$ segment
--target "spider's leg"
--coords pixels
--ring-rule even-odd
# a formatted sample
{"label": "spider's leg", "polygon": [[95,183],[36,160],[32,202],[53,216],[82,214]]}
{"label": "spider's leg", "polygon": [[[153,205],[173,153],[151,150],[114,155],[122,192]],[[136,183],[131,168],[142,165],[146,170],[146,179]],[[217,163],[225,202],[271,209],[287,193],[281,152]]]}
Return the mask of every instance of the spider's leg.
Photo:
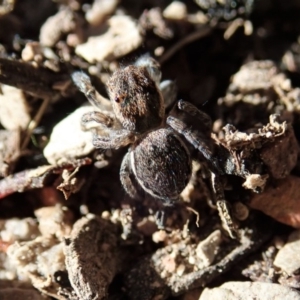
{"label": "spider's leg", "polygon": [[197,107],[190,103],[182,100],[179,100],[172,110],[171,114],[174,113],[176,114],[184,112],[189,119],[191,117],[198,122],[199,127],[204,135],[210,136],[212,126],[212,122],[210,116],[205,113],[197,108]]}
{"label": "spider's leg", "polygon": [[130,163],[130,152],[129,152],[124,156],[120,169],[120,179],[123,187],[128,195],[132,198],[136,198],[138,194],[133,182],[132,181],[130,177],[133,173],[131,172]]}
{"label": "spider's leg", "polygon": [[157,226],[159,230],[161,230],[165,229],[166,213],[167,212],[163,209],[158,210],[155,214],[155,221]]}
{"label": "spider's leg", "polygon": [[98,135],[96,132],[93,136],[93,144],[95,148],[110,149],[117,149],[121,147],[123,147],[133,142],[134,140],[134,135],[135,134],[130,131],[124,129],[122,130],[117,130],[106,128],[107,129],[102,132],[106,134],[104,135]]}
{"label": "spider's leg", "polygon": [[108,111],[112,111],[112,107],[110,101],[98,93],[92,84],[89,76],[83,72],[81,71],[75,71],[77,72],[73,72],[71,76],[74,83],[82,93],[84,93],[89,102],[95,107],[99,108],[99,109]]}
{"label": "spider's leg", "polygon": [[165,108],[167,109],[173,105],[176,99],[177,93],[178,91],[177,86],[175,83],[175,81],[169,80],[163,80],[159,85],[159,89],[160,89],[164,99]]}
{"label": "spider's leg", "polygon": [[146,55],[141,56],[135,63],[136,66],[147,68],[146,69],[151,78],[155,81],[158,86],[159,84],[161,79],[162,73],[161,75],[160,65],[155,59],[150,56],[146,54]]}
{"label": "spider's leg", "polygon": [[230,236],[232,238],[236,238],[238,237],[238,233],[236,225],[233,221],[233,218],[230,210],[230,206],[226,200],[225,199],[223,187],[219,176],[212,172],[211,173],[211,182],[215,197],[216,205],[219,212],[220,217],[224,227]]}
{"label": "spider's leg", "polygon": [[211,132],[211,120],[209,116],[199,110],[194,106],[187,102],[180,100],[173,109],[170,116],[168,116],[167,120],[167,124],[180,134],[184,136],[187,141],[192,145],[200,152],[207,162],[212,169],[217,173],[223,173],[218,161],[214,154],[214,148],[213,142],[210,136]]}
{"label": "spider's leg", "polygon": [[167,124],[173,128],[176,131],[185,137],[186,140],[192,145],[200,152],[207,162],[216,172],[220,170],[217,159],[213,156],[214,153],[212,148],[208,140],[207,136],[203,136],[198,130],[193,129],[184,123],[183,121],[172,116],[167,117]]}
{"label": "spider's leg", "polygon": [[[196,107],[189,103],[181,100],[177,104],[171,113],[172,115],[167,118],[167,124],[180,134],[184,136],[187,141],[200,151],[202,155],[206,160],[211,170],[211,181],[216,200],[216,204],[222,221],[226,229],[231,237],[234,238],[237,236],[237,230],[232,218],[229,206],[225,199],[223,188],[219,174],[223,174],[222,170],[217,159],[214,155],[214,150],[212,141],[210,136],[211,130],[211,122],[210,117],[196,108]],[[200,122],[199,126],[195,125],[194,119],[198,123]]]}
{"label": "spider's leg", "polygon": [[110,128],[114,126],[115,120],[114,118],[108,115],[98,111],[93,111],[83,114],[81,121],[81,125],[83,130],[86,130],[88,124],[93,122],[96,123],[96,126],[104,127],[106,128]]}

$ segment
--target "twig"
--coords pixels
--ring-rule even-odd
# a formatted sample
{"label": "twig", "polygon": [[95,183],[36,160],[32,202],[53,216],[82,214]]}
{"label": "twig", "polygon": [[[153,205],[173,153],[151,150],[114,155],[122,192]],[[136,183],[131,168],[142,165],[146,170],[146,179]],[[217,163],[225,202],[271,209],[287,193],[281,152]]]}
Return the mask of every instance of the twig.
{"label": "twig", "polygon": [[37,97],[42,98],[52,98],[60,96],[60,91],[52,88],[58,82],[66,81],[69,77],[69,75],[63,75],[42,67],[35,67],[31,64],[19,61],[0,58],[0,83],[6,84],[21,89],[30,94]]}
{"label": "twig", "polygon": [[191,212],[195,214],[196,216],[196,225],[197,227],[201,226],[199,224],[200,220],[200,216],[199,212],[198,212],[194,209],[192,207],[186,206],[186,209]]}
{"label": "twig", "polygon": [[211,33],[212,32],[212,28],[210,27],[201,27],[201,28],[187,36],[182,39],[176,43],[169,49],[166,52],[159,60],[159,63],[162,64],[164,63],[172,57],[175,53],[188,44],[193,42],[197,40],[205,37]]}
{"label": "twig", "polygon": [[65,163],[59,166],[50,166],[52,165],[41,166],[35,169],[28,169],[11,175],[0,180],[0,199],[2,199],[13,193],[18,192],[22,192],[34,189],[41,188],[51,185],[54,180],[53,176],[62,174],[64,170],[73,171],[75,168],[91,164],[91,160],[88,158],[84,158],[82,159],[78,159],[69,163]]}
{"label": "twig", "polygon": [[24,150],[26,147],[29,141],[33,131],[38,125],[46,109],[49,104],[50,100],[50,98],[47,98],[43,99],[43,102],[34,118],[30,121],[27,127],[26,136],[21,146],[21,150]]}

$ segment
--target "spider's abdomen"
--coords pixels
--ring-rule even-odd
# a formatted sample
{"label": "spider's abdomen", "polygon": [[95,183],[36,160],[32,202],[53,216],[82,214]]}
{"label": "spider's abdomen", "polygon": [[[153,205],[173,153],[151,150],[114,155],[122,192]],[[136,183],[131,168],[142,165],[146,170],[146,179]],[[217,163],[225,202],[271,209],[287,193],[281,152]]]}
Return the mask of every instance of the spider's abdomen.
{"label": "spider's abdomen", "polygon": [[188,151],[181,140],[171,129],[160,129],[150,133],[136,145],[131,154],[131,158],[132,168],[137,180],[146,192],[157,198],[164,200],[167,203],[178,199],[179,195],[186,186],[191,176],[191,163]]}

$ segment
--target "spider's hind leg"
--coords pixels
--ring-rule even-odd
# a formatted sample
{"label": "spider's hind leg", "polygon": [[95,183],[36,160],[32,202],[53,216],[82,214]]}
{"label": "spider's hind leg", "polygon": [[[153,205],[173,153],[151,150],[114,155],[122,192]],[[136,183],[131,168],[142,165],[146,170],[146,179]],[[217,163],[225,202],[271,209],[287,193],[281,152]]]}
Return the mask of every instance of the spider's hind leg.
{"label": "spider's hind leg", "polygon": [[214,193],[215,201],[223,226],[226,230],[232,239],[233,238],[238,238],[238,232],[237,227],[234,221],[233,222],[233,217],[231,211],[230,205],[225,199],[223,187],[219,176],[211,172],[211,182]]}
{"label": "spider's hind leg", "polygon": [[167,119],[167,124],[180,134],[201,153],[207,164],[210,170],[212,187],[215,195],[216,203],[223,225],[232,238],[238,237],[236,225],[233,220],[233,218],[230,210],[230,206],[225,199],[224,192],[220,176],[225,173],[219,163],[218,158],[215,154],[215,146],[211,136],[211,120],[209,116],[199,110],[193,105],[190,103],[180,100],[175,106],[171,112],[171,114]]}
{"label": "spider's hind leg", "polygon": [[124,157],[121,165],[120,172],[120,179],[123,187],[128,195],[132,198],[136,198],[138,194],[137,190],[131,178],[132,174],[133,174],[131,170],[130,163],[130,152],[128,152]]}
{"label": "spider's hind leg", "polygon": [[212,123],[210,117],[205,113],[199,110],[193,105],[190,103],[180,100],[174,107],[171,112],[167,119],[167,124],[184,137],[191,145],[201,153],[203,157],[206,161],[210,168],[214,170],[217,173],[222,174],[223,172],[219,165],[218,161],[214,154],[214,143],[211,137],[211,129]]}

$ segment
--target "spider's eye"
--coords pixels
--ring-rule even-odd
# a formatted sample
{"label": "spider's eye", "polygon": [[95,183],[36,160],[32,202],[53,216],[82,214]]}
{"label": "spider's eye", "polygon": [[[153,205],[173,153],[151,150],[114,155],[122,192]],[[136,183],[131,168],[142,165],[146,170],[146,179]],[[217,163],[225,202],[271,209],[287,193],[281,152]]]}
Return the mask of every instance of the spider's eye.
{"label": "spider's eye", "polygon": [[114,97],[114,101],[117,103],[121,103],[121,104],[126,100],[126,96],[128,95],[124,94],[118,94]]}

